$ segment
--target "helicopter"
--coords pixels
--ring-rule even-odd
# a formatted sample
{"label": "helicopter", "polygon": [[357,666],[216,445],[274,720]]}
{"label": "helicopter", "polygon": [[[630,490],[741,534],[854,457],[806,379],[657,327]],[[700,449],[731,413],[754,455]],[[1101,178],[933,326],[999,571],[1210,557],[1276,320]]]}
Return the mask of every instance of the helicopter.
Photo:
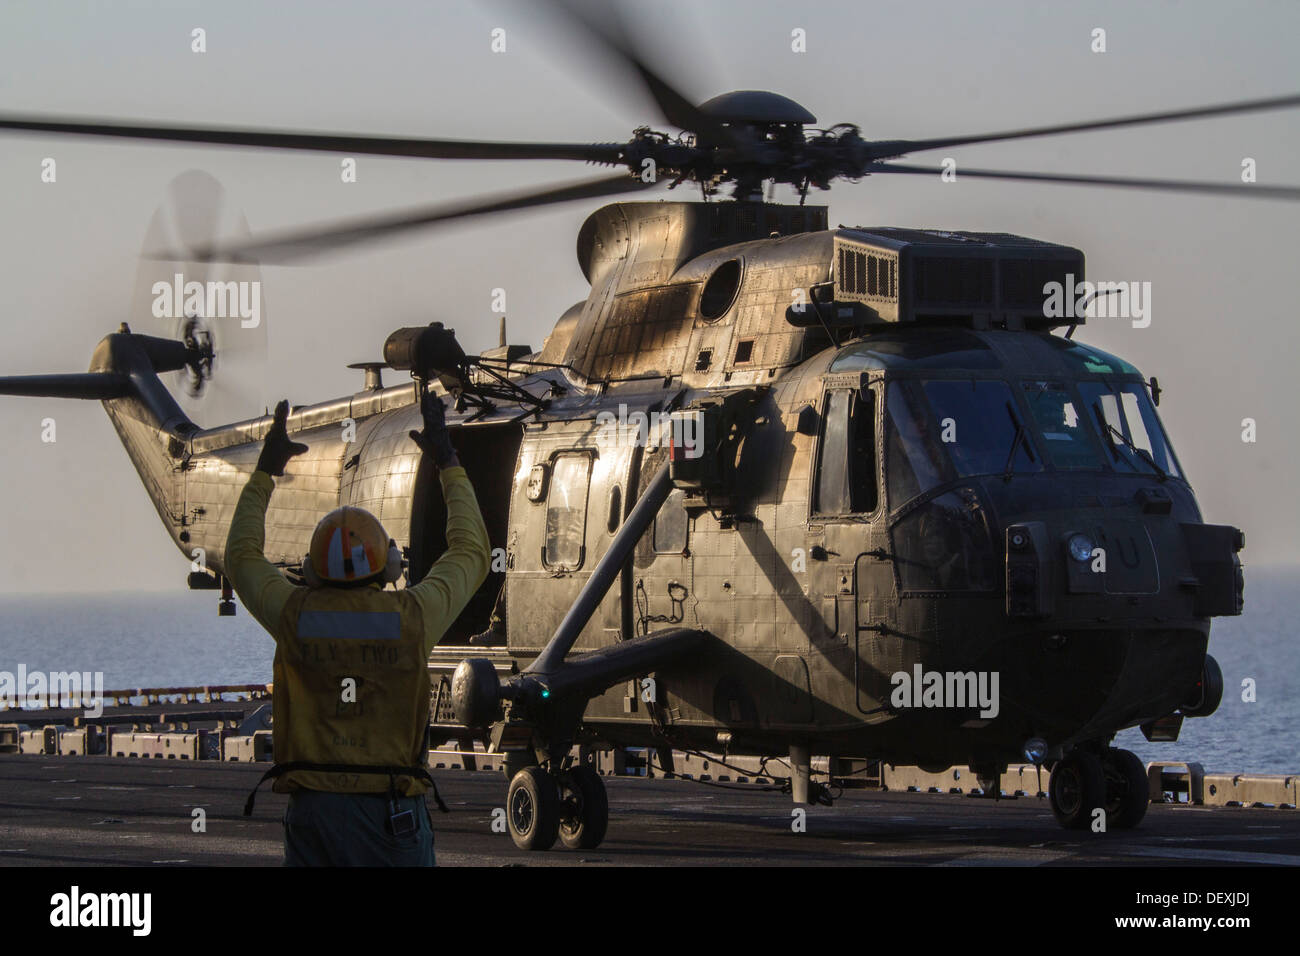
{"label": "helicopter", "polygon": [[[287,429],[310,450],[291,462],[268,509],[266,555],[296,581],[318,516],[344,503],[373,511],[404,550],[406,583],[418,582],[443,550],[445,513],[432,465],[409,440],[425,391],[447,396],[453,441],[476,489],[494,551],[493,571],[431,656],[432,740],[479,738],[506,757],[508,829],[521,849],[594,848],[607,833],[608,802],[598,773],[569,757],[576,743],[647,747],[668,765],[673,749],[789,757],[796,803],[827,798],[811,771],[813,753],[843,770],[875,760],[938,769],[965,762],[985,781],[1020,759],[1049,767],[1051,808],[1063,827],[1086,828],[1099,807],[1116,828],[1137,826],[1147,807],[1147,779],[1135,754],[1109,746],[1118,730],[1139,726],[1150,740],[1176,740],[1184,718],[1212,715],[1223,693],[1222,673],[1206,652],[1211,618],[1242,612],[1244,535],[1232,526],[1206,524],[1156,411],[1161,389],[1125,360],[1074,340],[1088,309],[1049,315],[1044,289],[1084,281],[1084,254],[1076,248],[1004,233],[875,226],[830,228],[827,208],[805,202],[812,189],[881,175],[942,175],[942,169],[896,162],[911,152],[1296,107],[1300,95],[987,134],[915,140],[866,140],[852,123],[818,129],[812,112],[777,92],[736,90],[696,105],[618,33],[587,23],[594,38],[633,67],[678,136],[642,126],[625,143],[511,143],[348,136],[0,116],[0,130],[448,159],[568,159],[623,168],[619,174],[536,191],[185,249],[158,258],[241,264],[278,262],[484,214],[634,194],[660,182],[698,186],[704,202],[615,202],[593,211],[577,233],[577,259],[592,291],[561,316],[540,349],[509,344],[469,357],[440,323],[392,332],[357,393],[292,409]],[[100,400],[171,537],[185,557],[206,555],[189,586],[221,590],[220,613],[235,611],[221,555],[236,498],[256,463],[270,415],[204,429],[183,411],[161,376],[183,375],[196,393],[212,381],[219,353],[199,305],[177,339],[132,332],[127,324],[98,343],[86,373],[0,377],[0,393]],[[1300,188],[963,169],[963,176],[1295,200]],[[799,204],[765,202],[767,183],[793,185]],[[383,370],[410,375],[411,382],[384,386]]]}

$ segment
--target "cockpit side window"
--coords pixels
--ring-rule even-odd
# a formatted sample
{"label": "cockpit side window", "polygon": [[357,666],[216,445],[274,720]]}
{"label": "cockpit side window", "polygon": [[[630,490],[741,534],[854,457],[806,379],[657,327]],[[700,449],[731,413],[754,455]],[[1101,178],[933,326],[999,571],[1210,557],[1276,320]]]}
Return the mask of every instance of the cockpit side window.
{"label": "cockpit side window", "polygon": [[859,392],[849,389],[835,389],[827,392],[822,419],[815,490],[814,513],[827,515],[848,514],[867,514],[875,511],[878,501],[875,443],[875,393],[868,388]]}
{"label": "cockpit side window", "polygon": [[855,513],[870,513],[876,510],[879,502],[877,457],[876,448],[876,392],[868,387],[855,394],[853,402],[850,450],[854,464],[851,470],[851,502]]}

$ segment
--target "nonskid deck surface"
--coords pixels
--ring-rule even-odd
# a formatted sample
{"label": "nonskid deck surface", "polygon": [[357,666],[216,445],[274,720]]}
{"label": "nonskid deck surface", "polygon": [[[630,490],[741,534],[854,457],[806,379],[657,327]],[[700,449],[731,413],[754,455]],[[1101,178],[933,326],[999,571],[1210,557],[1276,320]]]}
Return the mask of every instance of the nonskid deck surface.
{"label": "nonskid deck surface", "polygon": [[[507,833],[493,831],[493,810],[503,807],[507,783],[498,772],[433,771],[451,814],[433,813],[439,864],[455,866],[688,865],[1169,865],[1300,864],[1300,811],[1152,805],[1139,830],[1102,833],[1064,831],[1055,822],[1046,799],[1027,797],[997,801],[947,794],[847,790],[833,807],[806,807],[805,832],[795,833],[790,796],[749,786],[731,790],[683,779],[605,778],[612,810],[608,838],[597,850],[529,853],[516,849]],[[0,866],[84,865],[280,865],[282,858],[282,815],[287,798],[263,787],[252,819],[241,816],[245,798],[265,770],[266,764],[14,755],[0,756]],[[206,832],[195,832],[195,808],[202,809]]]}

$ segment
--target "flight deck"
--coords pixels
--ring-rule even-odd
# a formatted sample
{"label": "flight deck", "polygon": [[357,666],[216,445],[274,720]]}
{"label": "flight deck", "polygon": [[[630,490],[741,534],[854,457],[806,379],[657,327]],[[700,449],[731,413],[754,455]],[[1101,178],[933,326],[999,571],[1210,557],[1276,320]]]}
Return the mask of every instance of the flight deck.
{"label": "flight deck", "polygon": [[[767,760],[673,752],[671,775],[648,752],[600,750],[589,756],[607,786],[612,813],[608,836],[597,850],[529,852],[516,848],[503,822],[507,783],[499,755],[449,745],[429,752],[429,766],[450,813],[433,812],[439,864],[457,866],[680,865],[950,865],[1079,866],[1300,865],[1300,814],[1295,811],[1300,775],[1204,774],[1196,764],[1150,764],[1152,803],[1139,829],[1062,831],[1045,796],[1049,774],[1031,766],[1012,767],[1002,776],[996,797],[965,767],[932,774],[913,767],[874,766],[868,773],[833,774],[826,761],[814,758],[814,779],[831,782],[832,805],[792,805],[782,757]],[[252,817],[243,816],[244,801],[270,763],[269,690],[265,685],[109,692],[104,714],[92,720],[62,711],[6,711],[0,723],[0,866],[80,865],[271,866],[282,863],[284,796],[262,786]]]}
{"label": "flight deck", "polygon": [[[504,806],[507,781],[496,771],[433,770],[433,775],[451,813],[433,812],[438,864],[446,866],[688,866],[817,865],[1095,866],[1300,865],[1300,814],[1295,811],[1152,804],[1139,829],[1104,833],[1062,831],[1045,798],[1025,797],[995,801],[945,793],[847,790],[833,807],[807,806],[803,832],[795,832],[790,796],[746,784],[729,789],[684,779],[610,777],[605,780],[613,813],[606,841],[595,851],[528,852],[517,849],[507,832],[494,832],[494,812]],[[273,866],[282,864],[285,796],[262,789],[252,818],[241,816],[245,798],[266,768],[259,764],[49,756],[0,756],[0,865]],[[204,810],[206,833],[193,832],[194,808]]]}

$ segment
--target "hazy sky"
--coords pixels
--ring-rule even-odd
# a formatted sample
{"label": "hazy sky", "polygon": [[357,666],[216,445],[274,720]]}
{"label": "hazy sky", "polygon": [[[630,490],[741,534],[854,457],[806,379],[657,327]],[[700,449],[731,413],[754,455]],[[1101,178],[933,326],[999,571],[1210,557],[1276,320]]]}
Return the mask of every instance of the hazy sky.
{"label": "hazy sky", "polygon": [[[649,98],[562,28],[541,25],[526,3],[26,3],[0,1],[0,111],[377,134],[569,141],[616,141],[657,118]],[[739,87],[779,90],[809,108],[824,125],[856,121],[867,138],[910,138],[989,131],[1283,94],[1300,90],[1294,43],[1300,32],[1300,5],[1293,2],[1040,3],[697,2],[641,4],[647,35],[698,100]],[[1010,231],[1083,248],[1091,278],[1152,282],[1151,327],[1099,319],[1078,337],[1131,360],[1165,387],[1161,412],[1208,520],[1247,530],[1246,563],[1299,561],[1296,480],[1296,260],[1300,205],[964,179],[876,177],[813,198],[831,205],[831,223]],[[340,183],[339,156],[0,134],[1,374],[84,371],[97,339],[128,318],[136,331],[152,331],[149,315],[128,316],[144,232],[171,179],[190,168],[211,172],[256,231],[591,176],[583,165],[360,159],[358,183]],[[266,268],[263,291],[271,375],[266,394],[246,399],[245,415],[282,396],[307,404],[356,390],[361,376],[344,365],[376,357],[392,328],[439,319],[453,326],[469,352],[496,344],[490,291],[506,288],[512,341],[538,346],[560,313],[588,291],[572,252],[577,229],[596,202],[480,221],[295,268]],[[9,398],[0,401],[4,489],[0,510],[0,591],[183,588],[187,564],[170,542],[99,403]],[[912,161],[936,164],[945,154],[968,166],[1238,181],[1242,158],[1256,159],[1260,183],[1300,183],[1300,110],[918,154]],[[40,422],[56,418],[58,442],[42,443]],[[1258,442],[1240,441],[1245,417],[1258,420]],[[207,53],[190,52],[193,28],[206,29]],[[45,157],[58,161],[55,185],[39,179]],[[491,30],[506,30],[506,53],[491,52]],[[807,53],[789,49],[795,28],[806,30]],[[1096,27],[1106,29],[1107,53],[1090,50]]]}

